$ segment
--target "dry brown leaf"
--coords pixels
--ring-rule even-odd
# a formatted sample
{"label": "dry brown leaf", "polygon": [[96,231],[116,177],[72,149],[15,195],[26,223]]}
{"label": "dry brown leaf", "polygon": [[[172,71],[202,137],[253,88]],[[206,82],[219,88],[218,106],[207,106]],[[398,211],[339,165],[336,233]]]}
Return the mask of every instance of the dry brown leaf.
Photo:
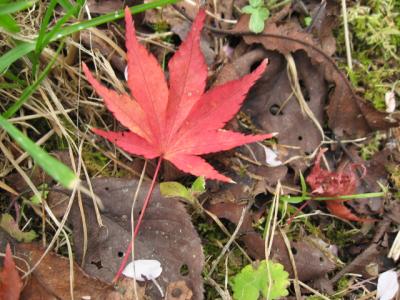
{"label": "dry brown leaf", "polygon": [[[70,288],[70,264],[68,259],[51,252],[45,256],[33,273],[34,280],[25,287],[21,299],[71,299]],[[93,299],[107,299],[111,295],[115,295],[116,292],[112,286],[101,281],[90,277],[74,262],[74,299],[80,299],[85,296],[89,296]],[[22,258],[28,263],[32,268],[42,255],[45,250],[36,244],[30,244],[18,244],[17,249],[18,256]],[[18,266],[25,270],[27,266],[20,262]],[[113,299],[123,300],[121,293],[118,298]]]}
{"label": "dry brown leaf", "polygon": [[[80,32],[81,42],[88,48],[95,51],[100,51],[102,55],[107,58],[113,67],[123,74],[125,70],[127,63],[124,57],[120,56],[111,46],[102,39],[95,35],[90,33],[87,29]],[[103,34],[106,35],[108,31],[102,30]]]}
{"label": "dry brown leaf", "polygon": [[[377,111],[354,93],[350,84],[346,77],[339,69],[334,62],[320,47],[321,41],[316,40],[311,34],[307,33],[294,21],[290,21],[280,25],[272,23],[268,23],[262,35],[244,35],[245,42],[249,44],[262,44],[265,49],[270,50],[275,50],[284,55],[289,54],[306,56],[309,61],[307,64],[312,68],[316,68],[320,74],[322,80],[335,85],[328,95],[329,103],[327,111],[328,117],[328,124],[337,136],[362,136],[371,131],[396,126],[384,118],[388,115]],[[247,32],[248,28],[249,16],[243,15],[234,29],[238,32]],[[314,90],[307,89],[310,99],[310,103],[315,102],[311,94]],[[328,91],[328,84],[324,84],[326,92]],[[301,67],[298,65],[298,71],[301,72]],[[320,93],[316,94],[325,100]],[[308,72],[303,73],[307,76]]]}
{"label": "dry brown leaf", "polygon": [[121,0],[89,0],[85,3],[88,5],[90,13],[100,14],[104,14],[120,10],[127,6],[137,5],[143,3],[143,0],[129,0],[125,1]]}
{"label": "dry brown leaf", "polygon": [[[381,151],[377,152],[370,160],[366,161],[362,161],[366,168],[366,173],[365,177],[361,180],[359,180],[358,186],[357,193],[367,193],[378,192],[382,190],[380,185],[387,186],[388,173],[386,168],[389,164],[392,151],[386,148]],[[349,201],[349,205],[359,214],[363,214],[367,215],[374,214],[379,214],[383,213],[384,203],[384,197],[378,197],[376,198],[356,199]],[[352,152],[357,158],[357,153]],[[358,159],[362,160],[361,158]]]}
{"label": "dry brown leaf", "polygon": [[[243,111],[251,117],[254,125],[260,128],[264,131],[279,132],[277,138],[280,145],[288,145],[295,148],[290,150],[288,156],[301,155],[312,153],[319,145],[322,139],[321,134],[312,120],[307,116],[301,112],[299,103],[293,93],[287,70],[287,63],[284,57],[276,52],[268,51],[269,64],[268,69],[262,77],[251,90],[247,98]],[[300,84],[303,90],[303,94],[307,104],[320,124],[323,124],[324,118],[324,102],[328,94],[328,90],[325,84],[320,67],[312,65],[304,52],[296,52],[293,56],[296,63]],[[297,165],[296,169],[301,167]]]}
{"label": "dry brown leaf", "polygon": [[[160,261],[163,271],[157,280],[165,292],[168,285],[172,282],[183,280],[193,292],[193,300],[203,299],[203,287],[201,274],[204,261],[200,240],[183,205],[175,199],[161,197],[158,188],[153,193],[152,201],[147,209],[139,234],[135,241],[135,259],[155,259]],[[131,205],[138,181],[133,180],[112,178],[100,178],[91,180],[94,191],[102,200],[105,206],[106,210],[102,217],[105,227],[99,228],[93,209],[85,204],[86,221],[88,233],[88,249],[83,267],[91,275],[109,282],[115,274],[120,264],[123,255],[131,238],[130,221],[130,215]],[[76,205],[71,212],[71,220],[74,230],[74,241],[75,249],[78,260],[82,259],[83,240],[81,215]],[[143,183],[134,212],[135,220],[137,218],[142,206],[148,187],[148,183]],[[156,287],[151,282],[146,285],[146,294],[153,299],[161,299],[160,294]],[[181,273],[186,267],[189,274]],[[86,199],[85,202],[92,203]]]}

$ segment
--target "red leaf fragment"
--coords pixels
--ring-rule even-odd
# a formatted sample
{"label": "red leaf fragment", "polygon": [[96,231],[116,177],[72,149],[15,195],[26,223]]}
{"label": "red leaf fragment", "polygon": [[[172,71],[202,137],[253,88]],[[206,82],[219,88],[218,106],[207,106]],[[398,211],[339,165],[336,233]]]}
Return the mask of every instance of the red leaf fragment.
{"label": "red leaf fragment", "polygon": [[[312,190],[312,193],[316,195],[328,197],[333,197],[337,196],[350,195],[356,192],[357,184],[357,179],[353,170],[358,164],[352,164],[348,169],[341,172],[332,172],[325,170],[320,167],[320,161],[323,155],[328,149],[325,148],[320,150],[315,161],[313,169],[306,180]],[[369,222],[374,221],[373,219],[361,218],[352,213],[351,210],[344,205],[345,200],[341,199],[331,200],[326,201],[327,208],[332,214],[345,220],[361,222]],[[364,174],[366,167],[362,166]]]}
{"label": "red leaf fragment", "polygon": [[246,135],[221,129],[238,111],[249,89],[262,74],[265,70],[267,61],[262,62],[258,68],[250,74],[238,80],[232,81],[204,93],[207,76],[207,66],[203,55],[200,49],[200,36],[205,18],[205,11],[201,10],[193,23],[191,31],[169,63],[169,70],[170,78],[168,87],[162,70],[153,56],[137,41],[131,14],[127,8],[125,12],[126,30],[126,42],[128,62],[128,85],[132,96],[117,93],[108,89],[96,80],[84,64],[83,70],[89,82],[95,90],[104,100],[106,106],[123,125],[128,128],[130,132],[108,132],[98,129],[92,130],[131,154],[141,155],[148,159],[160,157],[169,161],[182,171],[198,176],[229,182],[229,178],[219,173],[203,159],[199,155],[227,150],[248,143],[259,141],[273,137],[273,134]]}
{"label": "red leaf fragment", "polygon": [[4,260],[3,268],[0,273],[0,299],[14,300],[18,300],[22,289],[23,284],[20,277],[18,272],[14,261],[12,257],[11,249],[9,244],[7,244],[6,249]]}

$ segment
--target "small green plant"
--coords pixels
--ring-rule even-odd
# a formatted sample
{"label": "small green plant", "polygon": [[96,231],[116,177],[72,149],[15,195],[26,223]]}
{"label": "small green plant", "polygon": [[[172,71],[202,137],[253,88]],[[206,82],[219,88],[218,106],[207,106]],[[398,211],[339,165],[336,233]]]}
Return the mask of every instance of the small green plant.
{"label": "small green plant", "polygon": [[200,176],[193,182],[190,188],[185,187],[185,186],[178,182],[164,182],[160,183],[160,190],[161,194],[165,197],[178,197],[183,199],[196,207],[198,203],[197,197],[205,192],[205,181],[204,177]]}
{"label": "small green plant", "polygon": [[[392,0],[370,0],[359,2],[348,9],[348,21],[350,30],[352,37],[352,58],[356,63],[352,70],[347,70],[351,81],[354,86],[359,88],[365,98],[371,102],[379,110],[385,110],[385,93],[393,89],[397,96],[399,95],[399,89],[394,89],[398,74],[398,65],[400,58],[398,50],[400,46],[400,14],[398,13],[400,8],[400,2]],[[339,53],[344,53],[344,32],[340,31],[338,37],[338,47]]]}
{"label": "small green plant", "polygon": [[255,266],[251,264],[244,267],[232,280],[232,286],[234,294],[233,296],[235,300],[258,300],[261,293],[263,299],[277,299],[288,295],[288,292],[287,288],[289,284],[288,278],[289,274],[285,271],[282,264],[269,261],[263,260]]}
{"label": "small green plant", "polygon": [[38,189],[40,192],[40,194],[34,194],[29,200],[32,204],[37,205],[38,205],[42,203],[42,199],[47,199],[48,193],[49,193],[49,189],[48,184],[44,183],[38,187]]}
{"label": "small green plant", "polygon": [[369,51],[380,54],[386,59],[396,58],[399,62],[400,58],[397,53],[400,42],[400,31],[399,27],[400,21],[400,15],[398,14],[399,4],[392,0],[369,0],[367,6],[359,4],[349,9],[348,17],[349,21],[353,28],[353,33],[356,39],[362,43],[355,45],[360,50],[368,50],[367,47],[371,47]]}
{"label": "small green plant", "polygon": [[264,0],[249,0],[249,5],[246,6],[242,8],[243,13],[250,14],[250,18],[249,27],[250,30],[255,33],[259,33],[263,31],[264,29],[265,22],[268,18],[270,14],[270,13],[269,9],[265,6]]}
{"label": "small green plant", "polygon": [[7,213],[0,215],[0,228],[7,232],[9,235],[15,239],[20,242],[30,242],[36,238],[37,234],[33,230],[27,231],[22,231],[19,227],[18,222],[14,220],[13,216]]}
{"label": "small green plant", "polygon": [[375,153],[379,152],[379,146],[380,148],[382,142],[386,137],[386,135],[382,133],[376,132],[369,142],[360,149],[360,153],[362,158],[365,160],[369,160]]}

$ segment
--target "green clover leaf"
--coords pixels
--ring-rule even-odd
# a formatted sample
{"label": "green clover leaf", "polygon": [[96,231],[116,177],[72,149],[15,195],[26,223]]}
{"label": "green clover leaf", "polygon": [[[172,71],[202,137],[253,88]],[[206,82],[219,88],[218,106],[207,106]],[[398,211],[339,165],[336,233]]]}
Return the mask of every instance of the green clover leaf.
{"label": "green clover leaf", "polygon": [[264,30],[265,22],[268,18],[270,14],[268,8],[264,5],[264,1],[262,0],[250,0],[248,5],[242,8],[242,12],[248,14],[250,14],[249,28],[252,32],[256,33],[260,33]]}
{"label": "green clover leaf", "polygon": [[[234,300],[257,300],[261,294],[265,299],[277,299],[288,295],[288,291],[287,288],[289,284],[288,275],[281,264],[263,260],[255,268],[251,264],[244,267],[239,274],[234,277],[232,281],[232,286],[234,293]],[[269,282],[271,278],[272,282]]]}

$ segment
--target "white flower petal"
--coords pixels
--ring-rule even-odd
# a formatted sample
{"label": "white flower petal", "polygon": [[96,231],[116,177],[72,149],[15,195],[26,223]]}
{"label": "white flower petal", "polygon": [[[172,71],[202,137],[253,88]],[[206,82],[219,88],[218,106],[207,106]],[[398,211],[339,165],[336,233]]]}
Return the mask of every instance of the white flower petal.
{"label": "white flower petal", "polygon": [[377,299],[382,300],[391,300],[396,294],[399,289],[399,283],[397,278],[397,274],[394,270],[389,270],[379,275],[377,289]]}
{"label": "white flower petal", "polygon": [[276,167],[281,165],[283,164],[278,158],[278,156],[276,152],[270,148],[263,145],[265,152],[266,160],[266,164],[272,167]]}
{"label": "white flower petal", "polygon": [[130,278],[133,278],[138,281],[153,280],[160,276],[162,272],[162,268],[160,262],[156,260],[136,260],[133,262],[128,263],[123,272],[123,276],[124,275]]}
{"label": "white flower petal", "polygon": [[393,91],[388,91],[390,92],[386,92],[385,95],[386,112],[389,113],[390,113],[394,112],[396,107],[395,94]]}

